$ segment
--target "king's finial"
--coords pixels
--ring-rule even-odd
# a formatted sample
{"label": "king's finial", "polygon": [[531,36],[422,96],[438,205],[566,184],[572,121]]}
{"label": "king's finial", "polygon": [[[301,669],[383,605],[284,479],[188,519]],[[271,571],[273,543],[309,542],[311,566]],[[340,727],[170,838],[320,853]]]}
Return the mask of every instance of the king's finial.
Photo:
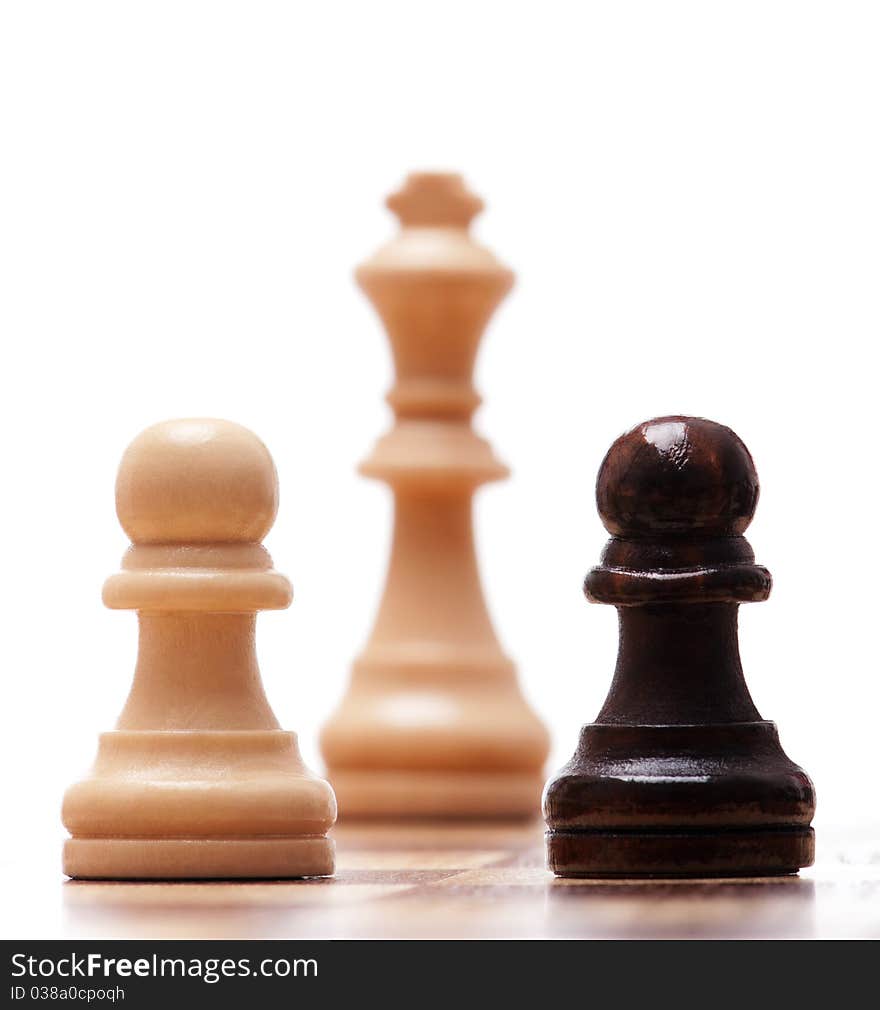
{"label": "king's finial", "polygon": [[484,207],[483,201],[467,189],[461,176],[454,173],[421,172],[410,174],[401,189],[387,198],[386,204],[404,227],[448,227],[467,228],[472,220]]}

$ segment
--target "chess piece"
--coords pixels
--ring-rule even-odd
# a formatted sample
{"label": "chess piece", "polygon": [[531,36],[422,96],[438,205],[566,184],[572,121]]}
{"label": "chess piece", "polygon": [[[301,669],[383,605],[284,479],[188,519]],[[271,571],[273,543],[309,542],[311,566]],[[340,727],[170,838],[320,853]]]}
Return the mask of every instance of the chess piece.
{"label": "chess piece", "polygon": [[754,553],[743,535],[754,514],[760,488],[752,457],[733,431],[706,419],[672,416],[645,422],[619,438],[606,455],[597,480],[598,512],[611,536],[600,563],[586,577],[585,592],[589,601],[612,604],[619,610],[620,650],[611,689],[596,722],[583,728],[576,755],[546,787],[544,802],[549,867],[560,876],[736,876],[792,873],[812,863],[814,794],[810,779],[782,751],[774,723],[760,719],[744,680],[737,644],[738,605],[767,599],[771,586],[770,572],[754,563]]}
{"label": "chess piece", "polygon": [[325,836],[336,817],[335,798],[328,784],[307,771],[300,757],[295,734],[281,731],[263,691],[255,651],[256,611],[287,608],[292,597],[289,581],[275,570],[261,542],[275,520],[278,498],[277,475],[269,451],[251,431],[230,422],[206,418],[162,422],[140,433],[124,454],[117,478],[116,503],[120,523],[132,541],[119,572],[106,581],[102,598],[109,608],[138,610],[140,640],[134,683],[115,730],[101,735],[97,758],[88,777],[67,789],[62,818],[71,835],[64,847],[64,870],[69,876],[87,878],[214,878],[315,876],[333,873],[333,842]]}
{"label": "chess piece", "polygon": [[343,816],[523,816],[538,810],[548,735],[520,692],[513,664],[501,651],[484,602],[474,549],[471,507],[476,487],[507,475],[486,441],[474,433],[470,418],[480,402],[471,380],[479,340],[491,314],[511,287],[514,275],[469,236],[469,223],[483,206],[457,175],[415,174],[386,203],[400,220],[401,231],[356,273],[389,333],[397,376],[388,398],[396,416],[392,429],[378,443],[360,472],[387,482],[393,491],[395,510],[393,545],[384,594],[372,633],[355,665],[347,694],[322,733],[322,749]]}

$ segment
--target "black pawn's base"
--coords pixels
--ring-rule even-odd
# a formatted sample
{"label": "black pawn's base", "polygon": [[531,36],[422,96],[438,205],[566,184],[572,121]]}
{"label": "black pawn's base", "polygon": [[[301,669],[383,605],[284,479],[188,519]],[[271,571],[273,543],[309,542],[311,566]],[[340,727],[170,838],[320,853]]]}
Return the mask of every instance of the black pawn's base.
{"label": "black pawn's base", "polygon": [[547,786],[544,798],[548,867],[559,876],[612,877],[738,877],[792,874],[814,862],[814,836],[810,823],[815,800],[808,776],[783,753],[773,722],[759,721],[729,724],[661,726],[594,724],[584,727],[576,754]]}
{"label": "black pawn's base", "polygon": [[793,874],[801,868],[812,864],[814,857],[814,834],[812,828],[796,829],[743,831],[645,832],[619,832],[547,831],[547,865],[557,876],[596,878],[683,877],[692,878],[725,877],[760,877]]}

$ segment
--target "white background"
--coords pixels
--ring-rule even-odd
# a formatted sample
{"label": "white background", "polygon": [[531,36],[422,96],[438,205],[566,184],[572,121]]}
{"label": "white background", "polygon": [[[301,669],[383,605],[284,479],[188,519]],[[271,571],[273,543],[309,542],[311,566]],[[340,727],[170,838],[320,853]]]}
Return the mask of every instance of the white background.
{"label": "white background", "polygon": [[387,490],[355,475],[355,465],[390,422],[382,397],[392,380],[386,339],[350,272],[393,232],[382,198],[413,168],[459,169],[489,204],[476,232],[518,275],[518,285],[487,331],[476,378],[486,401],[475,421],[515,472],[512,480],[481,492],[476,516],[485,587],[503,644],[517,662],[529,697],[553,730],[555,765],[569,757],[580,724],[594,718],[609,685],[617,642],[614,610],[585,604],[579,586],[606,540],[592,501],[596,470],[610,441],[637,421],[666,412],[700,413],[733,426],[754,452],[763,493],[749,539],[776,579],[770,602],[742,608],[742,651],[749,685],[762,714],[778,721],[784,745],[818,785],[818,827],[880,823],[878,786],[876,363],[880,261],[880,7],[848,2],[371,3],[5,2],[0,10],[0,332],[4,341],[2,470],[3,846],[56,843],[62,790],[90,763],[99,730],[111,728],[129,687],[136,648],[135,617],[102,609],[99,589],[127,546],[113,511],[115,464],[138,430],[166,416],[221,415],[253,427],[276,456],[282,507],[267,545],[297,593],[292,611],[260,617],[260,652],[267,692],[284,726],[299,731],[306,758],[317,767],[316,737],[370,628],[382,583],[391,521]]}

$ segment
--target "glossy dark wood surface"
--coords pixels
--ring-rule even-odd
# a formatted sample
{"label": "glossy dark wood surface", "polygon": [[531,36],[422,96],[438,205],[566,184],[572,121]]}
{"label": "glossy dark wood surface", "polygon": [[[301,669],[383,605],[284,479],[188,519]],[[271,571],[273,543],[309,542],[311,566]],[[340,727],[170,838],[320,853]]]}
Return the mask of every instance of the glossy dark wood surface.
{"label": "glossy dark wood surface", "polygon": [[788,874],[812,863],[814,795],[811,780],[782,750],[774,723],[763,721],[750,697],[740,662],[737,634],[738,604],[766,599],[772,586],[769,572],[757,564],[744,534],[760,497],[757,474],[749,451],[731,429],[704,419],[671,416],[641,424],[615,441],[601,466],[597,483],[597,502],[603,522],[612,535],[598,567],[589,572],[584,586],[588,600],[618,606],[620,637],[618,660],[608,697],[594,724],[584,726],[575,756],[547,786],[544,801],[549,866],[560,876],[722,876]]}

